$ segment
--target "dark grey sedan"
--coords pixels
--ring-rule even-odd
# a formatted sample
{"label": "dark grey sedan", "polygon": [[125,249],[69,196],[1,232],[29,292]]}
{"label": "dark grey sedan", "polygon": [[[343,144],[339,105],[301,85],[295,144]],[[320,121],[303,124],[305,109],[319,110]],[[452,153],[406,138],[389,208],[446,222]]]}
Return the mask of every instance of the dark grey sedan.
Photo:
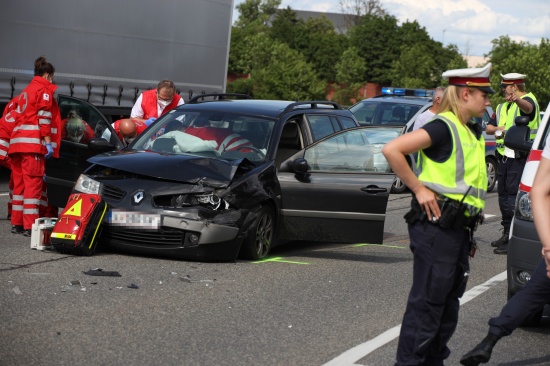
{"label": "dark grey sedan", "polygon": [[[256,260],[266,258],[273,246],[284,240],[306,240],[355,243],[359,242],[382,243],[386,208],[391,185],[395,177],[380,153],[380,139],[374,139],[370,127],[359,127],[352,113],[335,103],[324,101],[296,102],[222,98],[218,96],[208,101],[192,101],[173,110],[158,119],[127,148],[117,150],[114,143],[97,137],[84,146],[90,154],[110,147],[112,151],[94,156],[86,161],[90,166],[79,176],[74,188],[74,192],[97,193],[108,203],[109,209],[100,244],[130,252],[206,261],[232,261],[238,257]],[[50,169],[49,180],[56,182],[56,169]]]}

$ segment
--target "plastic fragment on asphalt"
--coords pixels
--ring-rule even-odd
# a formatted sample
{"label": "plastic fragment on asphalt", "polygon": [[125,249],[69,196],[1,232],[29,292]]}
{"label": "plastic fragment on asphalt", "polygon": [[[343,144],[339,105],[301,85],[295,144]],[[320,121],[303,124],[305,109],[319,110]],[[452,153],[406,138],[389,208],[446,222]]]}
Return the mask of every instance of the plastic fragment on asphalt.
{"label": "plastic fragment on asphalt", "polygon": [[17,286],[16,285],[13,289],[13,291],[14,291],[16,295],[23,295],[23,294],[19,287]]}
{"label": "plastic fragment on asphalt", "polygon": [[180,277],[180,280],[184,282],[193,283],[197,283],[214,282],[211,280],[192,280],[189,275],[187,275],[183,277]]}
{"label": "plastic fragment on asphalt", "polygon": [[83,271],[84,274],[92,276],[105,276],[118,277],[122,277],[120,273],[116,271],[104,271],[104,270],[100,268],[95,268],[97,269],[92,269],[88,271],[85,272]]}
{"label": "plastic fragment on asphalt", "polygon": [[139,289],[139,286],[135,284],[131,283],[133,284],[131,284],[128,286],[127,287],[131,289]]}
{"label": "plastic fragment on asphalt", "polygon": [[69,285],[74,286],[79,285],[77,286],[82,286],[82,285],[80,281],[81,280],[71,280],[73,281],[69,281]]}

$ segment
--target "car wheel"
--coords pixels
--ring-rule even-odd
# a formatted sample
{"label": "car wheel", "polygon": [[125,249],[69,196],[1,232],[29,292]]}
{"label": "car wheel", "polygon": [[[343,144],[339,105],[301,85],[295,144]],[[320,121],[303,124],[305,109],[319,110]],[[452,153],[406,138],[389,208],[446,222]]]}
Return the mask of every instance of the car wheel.
{"label": "car wheel", "polygon": [[396,176],[394,181],[392,184],[391,189],[391,193],[399,194],[402,193],[406,192],[408,187],[406,186],[400,178]]}
{"label": "car wheel", "polygon": [[497,172],[498,166],[496,160],[492,157],[486,157],[486,168],[488,181],[487,192],[489,192],[493,190],[496,184],[497,180]]}
{"label": "car wheel", "polygon": [[257,216],[255,220],[252,224],[243,242],[241,249],[241,258],[252,260],[259,260],[267,257],[271,248],[274,239],[275,221],[275,217],[273,209],[269,206],[264,206],[257,212]]}

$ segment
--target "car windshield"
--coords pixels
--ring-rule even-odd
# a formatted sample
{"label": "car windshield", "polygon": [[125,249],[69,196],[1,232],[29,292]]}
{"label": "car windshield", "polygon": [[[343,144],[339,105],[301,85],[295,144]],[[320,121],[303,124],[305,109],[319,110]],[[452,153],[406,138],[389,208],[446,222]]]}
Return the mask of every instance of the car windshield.
{"label": "car windshield", "polygon": [[428,98],[424,101],[420,101],[416,104],[410,103],[402,103],[398,101],[385,101],[375,98],[371,98],[371,99],[360,102],[350,108],[350,111],[354,114],[361,125],[393,125],[404,126],[420,111],[422,107],[429,103]]}
{"label": "car windshield", "polygon": [[246,158],[254,162],[264,161],[269,145],[275,121],[262,117],[221,112],[180,110],[171,111],[160,118],[131,145],[132,149],[174,154],[191,154],[209,157],[218,157],[229,160]]}

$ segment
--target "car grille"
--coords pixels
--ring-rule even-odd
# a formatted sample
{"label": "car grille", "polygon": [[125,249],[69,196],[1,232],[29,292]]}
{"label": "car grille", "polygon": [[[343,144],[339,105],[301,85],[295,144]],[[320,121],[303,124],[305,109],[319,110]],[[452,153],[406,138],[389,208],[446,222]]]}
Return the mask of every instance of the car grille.
{"label": "car grille", "polygon": [[114,201],[120,201],[126,195],[125,191],[119,188],[111,186],[106,184],[102,184],[100,194],[104,199],[108,199]]}
{"label": "car grille", "polygon": [[106,239],[110,241],[114,241],[123,242],[130,245],[147,247],[156,246],[163,248],[178,247],[183,247],[184,231],[180,230],[168,230],[164,229],[157,231],[138,230],[118,229],[114,230],[107,227],[103,234]]}

